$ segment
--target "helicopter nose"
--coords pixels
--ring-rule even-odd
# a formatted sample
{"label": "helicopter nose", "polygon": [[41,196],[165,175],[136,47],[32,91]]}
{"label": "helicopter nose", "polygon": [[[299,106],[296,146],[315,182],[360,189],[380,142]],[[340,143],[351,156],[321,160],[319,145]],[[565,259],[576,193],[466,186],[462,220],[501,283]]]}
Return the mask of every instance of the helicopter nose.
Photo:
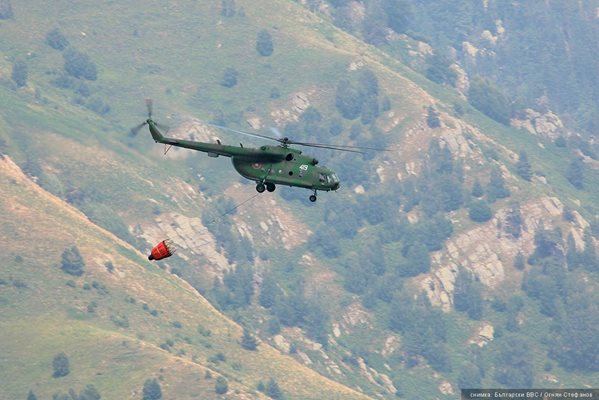
{"label": "helicopter nose", "polygon": [[340,184],[341,183],[337,182],[333,185],[332,189],[335,190],[339,189],[340,185]]}

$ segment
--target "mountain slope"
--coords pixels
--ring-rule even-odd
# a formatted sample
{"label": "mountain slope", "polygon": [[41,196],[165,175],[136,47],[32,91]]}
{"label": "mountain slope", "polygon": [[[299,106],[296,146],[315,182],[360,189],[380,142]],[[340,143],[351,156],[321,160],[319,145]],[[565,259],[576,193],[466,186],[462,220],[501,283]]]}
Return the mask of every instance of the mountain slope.
{"label": "mountain slope", "polygon": [[[2,21],[0,50],[7,57],[0,68],[4,80],[0,98],[0,148],[45,189],[82,211],[89,219],[130,244],[100,238],[94,225],[79,243],[77,231],[88,232],[59,210],[36,228],[36,219],[26,214],[47,208],[45,201],[15,214],[10,202],[27,205],[26,196],[12,198],[2,213],[8,241],[16,231],[21,235],[9,260],[38,248],[35,260],[51,270],[27,307],[15,308],[8,326],[16,342],[23,327],[13,320],[28,313],[41,324],[60,325],[106,337],[116,330],[152,349],[137,360],[143,374],[123,380],[138,391],[146,378],[156,375],[155,351],[172,361],[157,345],[228,376],[240,380],[239,390],[246,394],[273,375],[287,396],[303,398],[304,379],[274,374],[301,363],[324,376],[372,396],[415,398],[453,396],[466,375],[478,386],[509,385],[499,372],[502,358],[518,362],[504,353],[516,342],[528,350],[529,357],[517,367],[536,384],[578,386],[596,381],[597,372],[567,367],[552,351],[566,344],[567,331],[555,327],[572,314],[572,292],[590,293],[597,286],[596,267],[564,263],[564,252],[594,248],[599,178],[591,159],[583,162],[585,187],[577,190],[566,178],[566,167],[574,156],[572,148],[555,146],[550,140],[494,122],[469,105],[458,92],[428,80],[381,51],[333,27],[328,20],[287,1],[236,1],[234,17],[223,16],[222,5],[203,2],[141,2],[77,5],[62,1],[28,7],[15,4],[15,21]],[[239,138],[208,128],[202,121],[210,119],[238,128],[276,126],[294,139],[342,144],[388,146],[392,151],[365,157],[313,150],[305,151],[337,171],[343,182],[340,192],[322,194],[316,204],[306,202],[307,191],[280,187],[275,193],[256,197],[252,185],[240,179],[227,161],[172,148],[165,158],[146,133],[126,139],[127,128],[143,119],[143,100],[145,96],[155,98],[154,118],[173,126],[168,135],[212,141],[217,135],[226,143],[237,143]],[[44,44],[45,33],[58,26],[76,50],[84,51],[98,67],[97,81],[76,80],[68,89],[55,82],[63,75],[63,53]],[[266,344],[259,360],[236,345],[241,331],[194,293],[190,284],[218,309],[288,355],[274,361]],[[57,268],[62,250],[76,242],[86,260],[89,276],[74,280],[76,288],[64,285],[69,278]],[[179,247],[175,256],[151,267],[130,245],[142,252],[167,236]],[[336,101],[345,84],[378,108],[378,117],[367,106],[350,116]],[[22,270],[17,259],[6,268],[11,296],[28,297],[15,287],[36,277],[35,270]],[[29,67],[28,85],[15,91],[10,82],[10,61],[24,57]],[[472,316],[456,309],[456,288],[459,282],[478,294]],[[273,36],[274,52],[269,58],[256,54],[255,37],[264,28]],[[523,149],[531,162],[530,182],[519,176],[516,164]],[[476,222],[470,215],[473,203],[489,207],[490,219]],[[237,69],[237,84],[231,87],[222,84],[226,67]],[[522,214],[517,237],[507,222],[514,209]],[[545,245],[556,256],[560,269],[536,251]],[[37,317],[45,303],[58,312],[49,320]],[[501,181],[510,193],[490,194],[493,179]],[[193,392],[173,381],[168,386],[180,396]],[[214,381],[202,382],[205,396],[214,396]],[[541,293],[523,289],[531,280],[546,289]],[[108,259],[125,278],[105,272]],[[112,109],[103,114],[92,98],[98,98]],[[517,269],[513,261],[519,251],[527,263]],[[346,389],[328,381],[323,385],[340,394]],[[102,347],[88,348],[94,359],[101,358]],[[23,375],[20,391],[36,380]],[[482,185],[480,196],[471,194],[477,181]],[[304,389],[316,397],[319,383]],[[37,348],[53,353],[41,338]],[[270,286],[271,303],[261,298]],[[593,303],[584,311],[594,320]],[[464,284],[462,278],[471,272],[472,282]],[[53,256],[43,264],[44,251]],[[85,97],[84,83],[92,94]]]}
{"label": "mountain slope", "polygon": [[[142,260],[144,256],[116,237],[92,224],[79,212],[31,182],[7,156],[1,160],[2,213],[1,238],[10,245],[2,273],[2,354],[2,381],[7,383],[2,398],[20,398],[31,388],[39,395],[48,396],[60,390],[66,392],[70,386],[80,391],[86,383],[93,383],[105,398],[138,398],[144,380],[153,376],[162,376],[161,383],[166,396],[179,398],[215,397],[213,379],[222,374],[229,379],[230,390],[260,398],[254,387],[261,380],[275,379],[290,398],[367,398],[347,388],[323,378],[263,343],[256,352],[244,351],[238,345],[242,332],[237,325],[225,318],[183,281]],[[76,244],[86,262],[84,275],[80,278],[68,275],[59,269],[60,249]],[[52,378],[52,358],[60,352],[66,352],[71,364],[71,372],[66,378]],[[227,362],[208,362],[209,357],[222,352]],[[175,342],[165,350],[158,346],[166,341]],[[115,268],[110,272],[104,265],[110,261]],[[145,304],[158,315],[144,311]],[[208,370],[213,374],[212,380],[204,377]]]}

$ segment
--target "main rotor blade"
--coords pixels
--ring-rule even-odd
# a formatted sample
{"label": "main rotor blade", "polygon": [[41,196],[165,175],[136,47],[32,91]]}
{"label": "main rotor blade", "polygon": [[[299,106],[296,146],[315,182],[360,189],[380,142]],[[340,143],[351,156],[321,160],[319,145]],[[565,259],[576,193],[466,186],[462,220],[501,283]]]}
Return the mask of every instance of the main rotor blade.
{"label": "main rotor blade", "polygon": [[268,136],[255,133],[248,132],[231,128],[225,126],[209,123],[204,123],[207,125],[216,128],[226,130],[240,134],[265,139],[281,142],[281,140],[279,139]]}
{"label": "main rotor blade", "polygon": [[367,154],[363,151],[362,151],[351,149],[343,148],[331,145],[317,144],[305,143],[299,142],[289,141],[286,143],[309,147],[326,149],[330,149],[338,151],[353,152],[351,153]]}
{"label": "main rotor blade", "polygon": [[294,144],[312,147],[322,147],[324,146],[333,147],[339,150],[350,149],[364,150],[377,151],[391,151],[390,149],[384,148],[378,148],[363,146],[341,145],[331,145],[318,143],[298,142],[291,140],[287,142],[290,144]]}

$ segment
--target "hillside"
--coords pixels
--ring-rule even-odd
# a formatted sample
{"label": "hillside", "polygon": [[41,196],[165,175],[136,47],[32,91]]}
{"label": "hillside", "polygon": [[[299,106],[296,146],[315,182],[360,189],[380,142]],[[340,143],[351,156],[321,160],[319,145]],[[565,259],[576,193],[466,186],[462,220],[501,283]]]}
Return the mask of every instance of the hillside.
{"label": "hillside", "polygon": [[[193,1],[72,4],[68,2],[12,4],[14,18],[0,21],[0,145],[2,172],[2,238],[10,245],[0,277],[0,324],[5,335],[0,382],[10,382],[10,396],[20,398],[32,388],[40,398],[94,384],[105,398],[140,398],[144,380],[157,376],[166,398],[216,398],[215,381],[220,374],[229,380],[228,398],[266,398],[256,387],[274,377],[286,398],[455,398],[460,386],[585,387],[597,381],[597,256],[599,181],[596,162],[579,143],[537,133],[538,121],[522,120],[519,128],[489,118],[468,103],[463,91],[426,79],[414,65],[404,65],[385,47],[376,48],[335,27],[326,12],[313,13],[292,1],[236,1],[210,3]],[[299,141],[387,148],[391,151],[362,156],[302,148],[339,173],[343,187],[336,193],[322,193],[315,204],[307,202],[308,191],[281,187],[273,194],[259,194],[224,161],[181,149],[162,150],[144,130],[136,137],[127,137],[129,128],[143,120],[145,97],[154,98],[154,118],[170,126],[169,136],[255,146],[263,143],[206,126],[205,121],[268,134],[270,126]],[[83,277],[72,277],[60,270],[61,253],[76,244],[86,264]],[[168,238],[175,243],[177,255],[160,263],[149,263],[144,255],[157,241]],[[71,359],[72,373],[61,379],[51,378],[53,357],[63,350]],[[239,344],[243,326],[261,339],[257,352],[245,351]],[[261,30],[272,36],[272,54],[257,45]],[[26,82],[21,86],[13,71],[20,62],[27,66]],[[52,42],[47,35],[58,27]]]}
{"label": "hillside", "polygon": [[[32,183],[8,157],[1,160],[2,213],[1,238],[10,244],[2,274],[2,366],[3,398],[15,400],[32,388],[40,397],[48,397],[59,390],[65,392],[71,387],[78,391],[91,382],[105,398],[139,398],[145,378],[159,377],[166,398],[214,398],[214,380],[220,376],[227,376],[232,398],[263,398],[255,389],[257,382],[274,378],[291,398],[367,398],[323,378],[263,343],[256,352],[242,350],[239,344],[242,329],[219,313],[185,282],[149,264],[143,255],[110,233],[94,225],[82,213]],[[60,270],[60,249],[77,245],[86,262],[83,277],[70,276]],[[61,379],[52,379],[52,357],[61,352],[68,354],[72,373]],[[217,354],[223,354],[224,361],[210,361]]]}

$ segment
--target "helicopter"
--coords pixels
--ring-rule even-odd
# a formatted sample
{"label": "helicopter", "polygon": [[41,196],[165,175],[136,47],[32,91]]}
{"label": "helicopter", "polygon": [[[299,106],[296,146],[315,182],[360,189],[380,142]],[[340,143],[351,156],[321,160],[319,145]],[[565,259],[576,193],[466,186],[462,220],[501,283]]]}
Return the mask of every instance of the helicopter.
{"label": "helicopter", "polygon": [[231,131],[245,135],[268,140],[277,141],[278,145],[264,145],[258,148],[247,148],[242,145],[238,146],[225,145],[218,139],[213,143],[194,141],[165,137],[158,129],[169,129],[152,120],[152,101],[147,98],[146,103],[149,118],[137,126],[131,129],[131,133],[134,137],[141,128],[147,125],[154,142],[204,152],[210,157],[230,157],[236,171],[245,178],[256,182],[256,191],[261,194],[265,191],[274,192],[277,185],[284,185],[312,190],[313,194],[309,196],[309,200],[314,203],[317,199],[317,191],[337,191],[340,187],[340,180],[335,172],[323,166],[318,166],[318,159],[302,154],[301,150],[289,146],[294,145],[364,154],[364,150],[377,151],[386,151],[386,149],[379,149],[368,147],[329,145],[325,144],[300,142],[285,138],[277,138],[265,135],[243,131],[208,123],[208,126]]}

